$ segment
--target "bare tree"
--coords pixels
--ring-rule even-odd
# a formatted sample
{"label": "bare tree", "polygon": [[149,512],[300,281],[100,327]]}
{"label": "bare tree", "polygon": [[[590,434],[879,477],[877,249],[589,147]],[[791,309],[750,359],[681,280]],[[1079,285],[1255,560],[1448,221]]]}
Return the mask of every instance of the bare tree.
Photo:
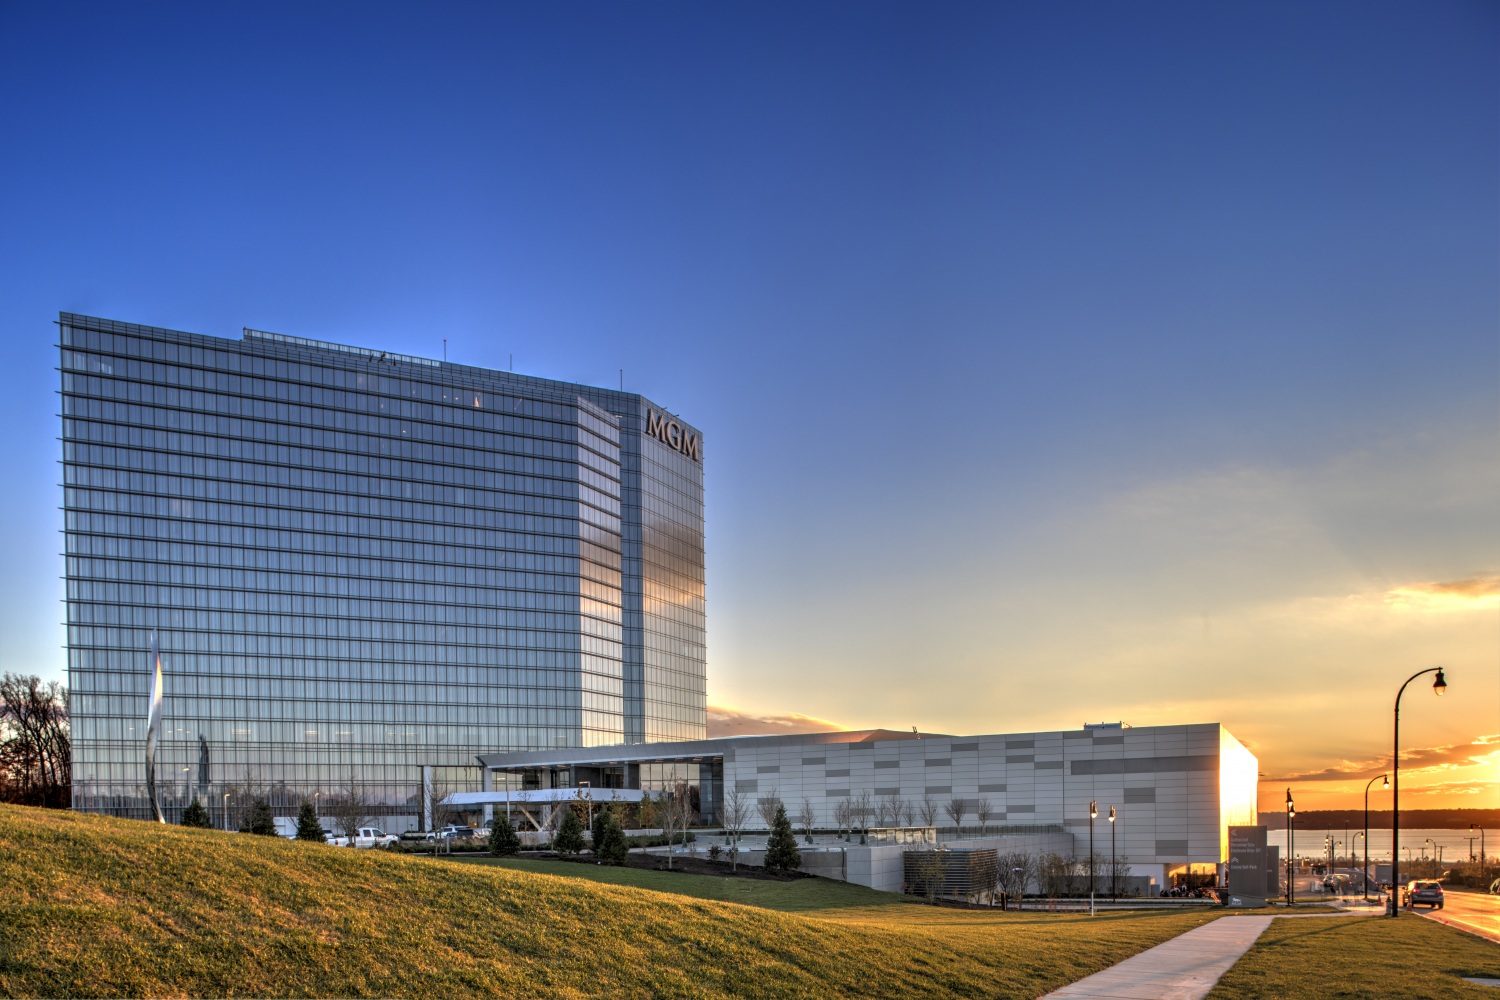
{"label": "bare tree", "polygon": [[1044,892],[1050,897],[1063,896],[1071,890],[1072,875],[1076,864],[1073,858],[1050,851],[1039,860],[1038,879]]}
{"label": "bare tree", "polygon": [[43,683],[39,677],[6,672],[0,680],[0,801],[64,809],[70,805],[71,789],[70,716],[68,689],[57,681]]}
{"label": "bare tree", "polygon": [[777,810],[784,805],[779,794],[779,788],[773,788],[768,794],[759,798],[757,802],[757,810],[768,830],[773,826]]}
{"label": "bare tree", "polygon": [[931,827],[935,825],[939,810],[937,802],[928,793],[924,795],[917,809],[923,826]]}
{"label": "bare tree", "polygon": [[981,826],[981,836],[984,836],[987,831],[987,824],[989,820],[994,814],[994,810],[993,803],[988,798],[980,797],[975,804],[974,812]]}
{"label": "bare tree", "polygon": [[736,782],[736,787],[725,796],[722,808],[723,825],[731,840],[732,848],[731,858],[732,862],[732,870],[737,870],[738,847],[741,834],[750,817],[750,803],[745,793],[739,789]]}
{"label": "bare tree", "polygon": [[952,821],[955,828],[955,835],[961,835],[961,824],[963,816],[968,812],[968,800],[961,797],[954,797],[945,805],[945,811]]}
{"label": "bare tree", "polygon": [[367,824],[370,814],[370,804],[366,790],[351,768],[350,773],[331,803],[328,811],[345,836],[349,838],[349,844],[352,848],[359,827]]}
{"label": "bare tree", "polygon": [[816,821],[816,814],[810,798],[804,797],[798,817],[798,824],[802,829],[807,843],[812,844],[812,831]]}
{"label": "bare tree", "polygon": [[898,794],[894,793],[889,793],[882,797],[880,804],[881,817],[878,825],[892,827],[900,825],[900,818],[902,802]]}
{"label": "bare tree", "polygon": [[833,811],[833,816],[836,826],[841,834],[847,834],[853,826],[852,813],[852,806],[848,797],[841,797],[836,801]]}
{"label": "bare tree", "polygon": [[667,788],[662,790],[658,799],[658,807],[662,820],[663,828],[668,840],[668,868],[672,867],[672,855],[671,846],[674,836],[681,834],[684,840],[693,814],[691,788],[685,779],[677,779]]}
{"label": "bare tree", "polygon": [[1112,897],[1117,897],[1126,885],[1126,881],[1130,874],[1131,868],[1128,857],[1118,854],[1102,864],[1102,868],[1106,875],[1108,890]]}
{"label": "bare tree", "polygon": [[900,803],[900,824],[908,828],[914,824],[915,814],[915,808],[910,800],[902,799]]}
{"label": "bare tree", "polygon": [[1009,899],[1015,899],[1018,909],[1022,904],[1026,890],[1034,882],[1038,880],[1038,862],[1035,855],[1022,852],[999,855],[1000,881],[1002,890]]}
{"label": "bare tree", "polygon": [[873,809],[871,793],[868,789],[862,789],[851,801],[852,817],[857,824],[863,838],[868,832],[869,820]]}

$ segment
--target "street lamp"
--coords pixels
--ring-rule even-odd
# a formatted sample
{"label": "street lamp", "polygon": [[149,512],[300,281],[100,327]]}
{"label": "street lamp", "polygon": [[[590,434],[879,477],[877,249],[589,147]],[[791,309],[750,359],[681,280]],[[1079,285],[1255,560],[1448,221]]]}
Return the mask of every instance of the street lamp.
{"label": "street lamp", "polygon": [[1398,691],[1394,704],[1393,725],[1392,791],[1393,797],[1392,822],[1392,882],[1393,890],[1388,907],[1388,914],[1393,917],[1399,916],[1399,908],[1396,904],[1397,890],[1401,883],[1397,869],[1399,856],[1399,757],[1400,749],[1399,722],[1400,702],[1406,688],[1413,680],[1428,673],[1436,673],[1433,689],[1435,695],[1442,696],[1446,691],[1446,683],[1442,666],[1419,671],[1407,679]]}
{"label": "street lamp", "polygon": [[1110,824],[1111,838],[1111,890],[1112,900],[1117,901],[1117,873],[1116,850],[1116,807],[1110,806],[1108,818]]}
{"label": "street lamp", "polygon": [[223,807],[221,815],[224,825],[225,832],[229,832],[229,825],[227,809],[227,803],[231,793],[225,792],[222,797],[223,799]]}
{"label": "street lamp", "polygon": [[[1364,838],[1364,899],[1368,901],[1369,862],[1368,853],[1368,841],[1369,819],[1368,797],[1370,787],[1376,779],[1372,777],[1367,783],[1364,793]],[[1383,789],[1390,789],[1389,774],[1378,776],[1383,782]]]}
{"label": "street lamp", "polygon": [[1286,793],[1287,837],[1287,855],[1286,868],[1287,874],[1286,901],[1289,908],[1293,903],[1293,867],[1294,845],[1294,829],[1295,807],[1289,786]]}
{"label": "street lamp", "polygon": [[1089,809],[1090,823],[1089,827],[1090,835],[1089,875],[1090,895],[1090,916],[1095,915],[1095,876],[1094,829],[1094,820],[1097,816],[1097,801],[1091,801]]}
{"label": "street lamp", "polygon": [[319,806],[320,791],[315,791],[314,795],[315,819],[319,819],[319,826],[321,827],[320,821]]}

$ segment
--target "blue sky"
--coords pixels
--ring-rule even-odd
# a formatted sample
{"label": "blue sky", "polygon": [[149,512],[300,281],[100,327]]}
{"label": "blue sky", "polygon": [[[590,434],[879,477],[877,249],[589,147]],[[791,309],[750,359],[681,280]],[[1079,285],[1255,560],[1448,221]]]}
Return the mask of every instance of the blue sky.
{"label": "blue sky", "polygon": [[[61,674],[54,318],[60,309],[232,337],[242,326],[439,357],[555,377],[641,391],[704,429],[708,479],[710,699],[728,722],[798,714],[842,724],[966,732],[1220,719],[1257,748],[1268,776],[1321,775],[1302,798],[1338,800],[1383,752],[1390,694],[1411,671],[1445,661],[1456,696],[1409,710],[1413,745],[1432,749],[1431,800],[1496,807],[1500,799],[1500,541],[1500,7],[1490,3],[1239,4],[202,4],[0,5],[0,328],[8,361],[0,370],[0,458],[11,488],[0,498],[0,669]],[[1368,719],[1353,734],[1329,718]]]}

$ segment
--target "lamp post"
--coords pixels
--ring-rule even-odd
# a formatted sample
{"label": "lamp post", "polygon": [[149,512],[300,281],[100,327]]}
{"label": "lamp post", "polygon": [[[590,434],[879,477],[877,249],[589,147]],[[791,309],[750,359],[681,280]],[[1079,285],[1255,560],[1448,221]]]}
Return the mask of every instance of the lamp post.
{"label": "lamp post", "polygon": [[1472,835],[1477,829],[1481,843],[1480,859],[1481,873],[1484,872],[1486,865],[1486,858],[1484,834],[1484,829],[1476,824],[1471,823],[1469,828],[1472,840]]}
{"label": "lamp post", "polygon": [[223,806],[221,816],[224,826],[224,831],[229,832],[229,825],[227,809],[227,803],[231,793],[225,792],[222,797],[223,799]]}
{"label": "lamp post", "polygon": [[1097,816],[1097,801],[1091,801],[1089,809],[1090,823],[1089,827],[1090,836],[1089,876],[1090,898],[1090,916],[1095,915],[1095,864],[1094,841],[1094,820]]}
{"label": "lamp post", "polygon": [[1442,666],[1419,671],[1407,679],[1398,691],[1394,704],[1393,727],[1392,792],[1393,796],[1392,825],[1392,881],[1393,889],[1387,911],[1391,917],[1398,917],[1400,911],[1397,905],[1397,888],[1401,883],[1397,870],[1399,855],[1399,760],[1400,747],[1399,726],[1400,702],[1406,688],[1413,680],[1428,673],[1436,673],[1433,690],[1438,697],[1446,693],[1446,683]]}
{"label": "lamp post", "polygon": [[315,817],[319,822],[321,827],[320,820],[319,805],[320,791],[315,791],[314,795]]}
{"label": "lamp post", "polygon": [[1113,900],[1117,902],[1117,874],[1115,825],[1117,816],[1115,806],[1110,806],[1108,818],[1110,824],[1111,838],[1111,895]]}
{"label": "lamp post", "polygon": [[[1364,793],[1364,874],[1365,889],[1364,898],[1368,901],[1369,862],[1368,853],[1368,841],[1369,819],[1368,798],[1370,786],[1376,779],[1372,777],[1367,783]],[[1384,789],[1390,789],[1389,774],[1379,776],[1382,780]]]}
{"label": "lamp post", "polygon": [[[1352,862],[1355,856],[1353,849],[1352,840],[1367,836],[1361,831],[1356,831],[1351,838],[1350,855],[1350,861],[1352,867]],[[1367,873],[1366,871],[1364,881],[1367,881]],[[1368,849],[1366,844],[1366,856]]]}
{"label": "lamp post", "polygon": [[1295,808],[1290,789],[1288,786],[1285,803],[1287,819],[1286,901],[1289,908],[1293,903],[1294,892],[1293,887],[1294,828]]}

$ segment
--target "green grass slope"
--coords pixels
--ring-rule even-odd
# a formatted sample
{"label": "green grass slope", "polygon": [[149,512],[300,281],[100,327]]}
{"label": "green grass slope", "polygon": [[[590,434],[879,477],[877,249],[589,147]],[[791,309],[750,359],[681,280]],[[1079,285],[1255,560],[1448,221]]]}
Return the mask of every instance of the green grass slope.
{"label": "green grass slope", "polygon": [[1500,946],[1410,913],[1396,920],[1374,917],[1276,920],[1244,957],[1229,970],[1209,995],[1209,1000],[1378,1000],[1392,996],[1420,1000],[1493,1000],[1497,995],[1495,988],[1466,982],[1463,977],[1500,978]]}
{"label": "green grass slope", "polygon": [[9,996],[606,996],[615,997],[1038,996],[1203,922],[1204,913],[1099,916],[954,914],[906,904],[829,909],[847,919],[831,919],[484,865],[473,865],[0,805],[0,993]]}

